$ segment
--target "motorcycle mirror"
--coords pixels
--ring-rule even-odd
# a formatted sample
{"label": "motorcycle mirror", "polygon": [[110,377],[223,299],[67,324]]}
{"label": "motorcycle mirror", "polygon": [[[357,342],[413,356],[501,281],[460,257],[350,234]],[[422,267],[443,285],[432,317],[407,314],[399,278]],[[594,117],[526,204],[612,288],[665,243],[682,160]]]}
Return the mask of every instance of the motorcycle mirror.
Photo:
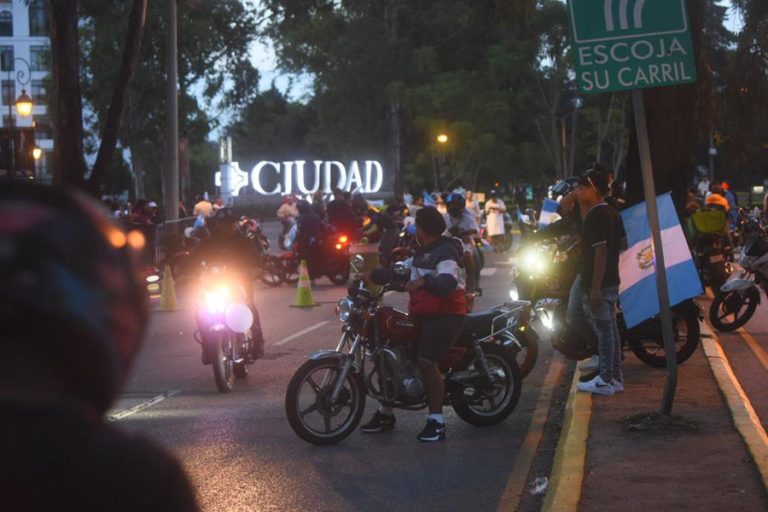
{"label": "motorcycle mirror", "polygon": [[393,267],[394,273],[399,276],[405,276],[410,275],[410,269],[408,263],[401,261],[394,264]]}

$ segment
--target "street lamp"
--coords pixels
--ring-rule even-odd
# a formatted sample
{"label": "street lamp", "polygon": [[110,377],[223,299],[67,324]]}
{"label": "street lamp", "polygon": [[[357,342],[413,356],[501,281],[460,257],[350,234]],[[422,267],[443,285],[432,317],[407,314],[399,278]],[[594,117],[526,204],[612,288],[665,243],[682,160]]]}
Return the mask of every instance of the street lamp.
{"label": "street lamp", "polygon": [[36,162],[37,161],[41,158],[42,154],[42,150],[39,146],[35,146],[32,151],[33,158]]}
{"label": "street lamp", "polygon": [[[12,63],[21,62],[27,67],[26,72],[22,69],[16,73],[16,80],[12,83],[18,82],[22,87],[22,91],[15,103],[17,111],[20,117],[25,118],[29,117],[32,113],[34,103],[31,97],[27,95],[26,90],[23,88],[31,81],[31,66],[28,61],[20,57],[15,57]],[[15,88],[9,86],[7,102],[8,106],[9,118],[10,146],[10,172],[11,176],[15,176],[16,170],[16,135],[14,118],[13,113],[13,100],[12,95]],[[11,82],[11,71],[9,68],[8,73],[8,81]]]}
{"label": "street lamp", "polygon": [[441,134],[437,135],[436,139],[439,144],[445,144],[447,143],[449,139],[447,134],[443,133],[439,133]]}

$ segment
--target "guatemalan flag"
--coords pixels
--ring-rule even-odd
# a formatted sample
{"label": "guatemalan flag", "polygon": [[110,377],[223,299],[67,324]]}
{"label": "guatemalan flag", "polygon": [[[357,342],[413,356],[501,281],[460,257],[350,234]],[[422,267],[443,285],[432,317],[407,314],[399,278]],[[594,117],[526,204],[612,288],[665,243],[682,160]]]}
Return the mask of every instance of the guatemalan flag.
{"label": "guatemalan flag", "polygon": [[539,218],[539,227],[544,227],[560,219],[560,217],[557,213],[557,209],[559,205],[558,202],[551,199],[545,198],[542,205],[542,209]]}
{"label": "guatemalan flag", "polygon": [[[655,275],[651,237],[645,201],[622,212],[622,217],[628,240],[629,249],[620,255],[620,300],[627,327],[630,328],[660,313]],[[658,195],[657,202],[670,300],[670,305],[675,305],[685,300],[702,294],[703,290],[684,234],[676,213],[670,194]]]}

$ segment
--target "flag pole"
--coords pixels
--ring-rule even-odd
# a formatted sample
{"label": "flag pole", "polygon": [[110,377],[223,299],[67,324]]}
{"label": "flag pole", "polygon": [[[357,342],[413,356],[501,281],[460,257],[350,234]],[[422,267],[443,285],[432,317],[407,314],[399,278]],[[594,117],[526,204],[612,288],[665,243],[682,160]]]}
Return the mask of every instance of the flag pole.
{"label": "flag pole", "polygon": [[654,264],[662,327],[663,338],[666,356],[667,380],[661,406],[661,413],[668,416],[671,414],[677,383],[677,364],[667,279],[654,181],[643,94],[643,90],[632,90],[632,98],[644,192],[654,255]]}

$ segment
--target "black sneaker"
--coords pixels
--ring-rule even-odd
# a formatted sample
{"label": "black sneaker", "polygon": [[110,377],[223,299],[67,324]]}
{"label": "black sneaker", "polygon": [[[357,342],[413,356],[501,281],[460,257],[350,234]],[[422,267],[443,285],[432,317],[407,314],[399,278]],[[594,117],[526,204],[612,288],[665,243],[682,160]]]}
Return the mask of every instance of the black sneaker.
{"label": "black sneaker", "polygon": [[593,370],[579,377],[579,381],[582,382],[588,382],[595,378],[599,374],[599,370]]}
{"label": "black sneaker", "polygon": [[425,428],[417,435],[417,439],[424,442],[434,442],[446,439],[446,431],[445,424],[433,419],[428,419]]}
{"label": "black sneaker", "polygon": [[364,433],[376,433],[394,430],[396,419],[394,415],[386,415],[378,411],[376,411],[370,421],[361,427],[361,431]]}

